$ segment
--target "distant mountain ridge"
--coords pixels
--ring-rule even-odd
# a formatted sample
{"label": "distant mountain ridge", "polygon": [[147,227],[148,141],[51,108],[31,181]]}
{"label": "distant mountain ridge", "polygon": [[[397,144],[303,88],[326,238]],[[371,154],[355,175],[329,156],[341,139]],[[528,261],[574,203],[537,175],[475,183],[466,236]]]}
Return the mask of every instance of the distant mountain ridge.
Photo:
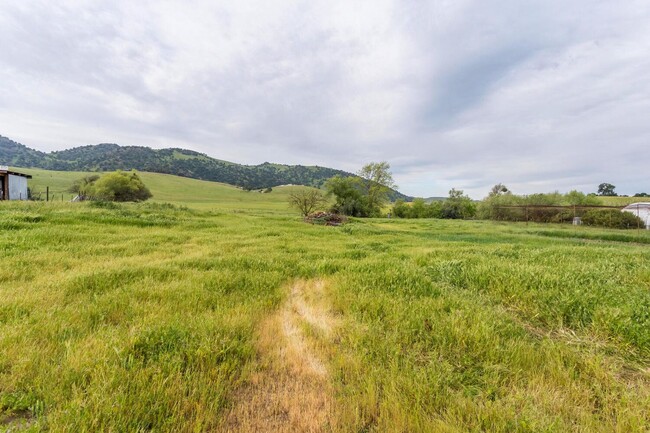
{"label": "distant mountain ridge", "polygon": [[[244,165],[216,159],[201,153],[181,148],[154,149],[140,146],[123,146],[107,143],[79,147],[47,153],[30,148],[0,135],[0,165],[6,165],[64,171],[93,171],[136,170],[169,174],[192,178],[226,183],[250,189],[258,189],[289,184],[303,185],[321,187],[327,179],[337,175],[344,176],[353,176],[353,174],[340,170],[317,166],[288,165],[265,163],[258,165]],[[392,198],[412,199],[395,190]]]}

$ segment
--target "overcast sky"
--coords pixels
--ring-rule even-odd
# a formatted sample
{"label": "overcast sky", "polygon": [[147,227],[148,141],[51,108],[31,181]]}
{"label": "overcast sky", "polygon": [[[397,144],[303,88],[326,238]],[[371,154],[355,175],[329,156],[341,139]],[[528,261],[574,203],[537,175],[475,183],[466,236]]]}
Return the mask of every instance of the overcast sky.
{"label": "overcast sky", "polygon": [[156,147],[184,147],[218,158],[249,164],[269,162],[329,166],[355,172],[368,161],[389,161],[401,192],[419,196],[445,195],[451,187],[463,189],[476,199],[485,196],[492,185],[501,181],[517,193],[579,190],[594,192],[601,181],[615,184],[619,193],[650,192],[650,0],[552,0],[322,1],[58,1],[1,0],[0,5],[0,134],[37,149],[47,151],[103,142]]}

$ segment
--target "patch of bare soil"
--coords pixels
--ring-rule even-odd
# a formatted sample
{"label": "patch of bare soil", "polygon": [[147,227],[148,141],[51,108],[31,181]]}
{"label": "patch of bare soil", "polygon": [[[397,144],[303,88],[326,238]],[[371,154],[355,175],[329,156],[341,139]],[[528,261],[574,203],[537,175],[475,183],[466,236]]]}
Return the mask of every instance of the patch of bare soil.
{"label": "patch of bare soil", "polygon": [[33,425],[35,421],[29,412],[21,412],[8,415],[4,415],[0,414],[0,432],[6,433],[10,433],[23,431],[27,429]]}
{"label": "patch of bare soil", "polygon": [[328,309],[324,293],[325,285],[321,280],[313,281],[298,281],[292,286],[286,303],[277,313],[264,322],[260,329],[258,341],[259,367],[244,387],[235,393],[233,406],[227,414],[224,424],[218,431],[223,432],[325,432],[330,431],[333,408],[333,399],[327,364],[324,359],[323,346],[327,344],[336,325],[336,320]]}

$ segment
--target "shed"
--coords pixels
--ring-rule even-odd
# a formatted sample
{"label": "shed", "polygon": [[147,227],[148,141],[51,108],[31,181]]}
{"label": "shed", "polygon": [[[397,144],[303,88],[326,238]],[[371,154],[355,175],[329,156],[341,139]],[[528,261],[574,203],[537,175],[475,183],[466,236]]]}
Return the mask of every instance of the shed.
{"label": "shed", "polygon": [[27,179],[29,179],[33,176],[9,170],[9,167],[5,166],[0,166],[0,200],[28,200],[28,194]]}
{"label": "shed", "polygon": [[623,209],[624,212],[628,212],[632,213],[640,218],[645,223],[646,229],[650,229],[650,202],[641,202],[637,203],[634,203],[627,206]]}

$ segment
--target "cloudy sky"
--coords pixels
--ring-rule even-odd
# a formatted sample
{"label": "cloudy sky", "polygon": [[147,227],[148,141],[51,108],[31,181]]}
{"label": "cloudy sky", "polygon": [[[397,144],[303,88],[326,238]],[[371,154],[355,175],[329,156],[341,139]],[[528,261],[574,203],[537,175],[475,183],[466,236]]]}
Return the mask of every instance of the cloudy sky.
{"label": "cloudy sky", "polygon": [[103,142],[156,147],[185,147],[219,158],[247,164],[270,162],[328,166],[354,171],[368,161],[388,160],[402,192],[420,196],[445,195],[451,187],[461,188],[477,199],[485,195],[493,183],[502,182],[518,193],[579,189],[590,193],[603,181],[615,184],[619,193],[650,192],[650,2],[646,0],[476,0],[212,1],[58,1],[2,0],[0,4],[0,134],[37,149],[47,151]]}

